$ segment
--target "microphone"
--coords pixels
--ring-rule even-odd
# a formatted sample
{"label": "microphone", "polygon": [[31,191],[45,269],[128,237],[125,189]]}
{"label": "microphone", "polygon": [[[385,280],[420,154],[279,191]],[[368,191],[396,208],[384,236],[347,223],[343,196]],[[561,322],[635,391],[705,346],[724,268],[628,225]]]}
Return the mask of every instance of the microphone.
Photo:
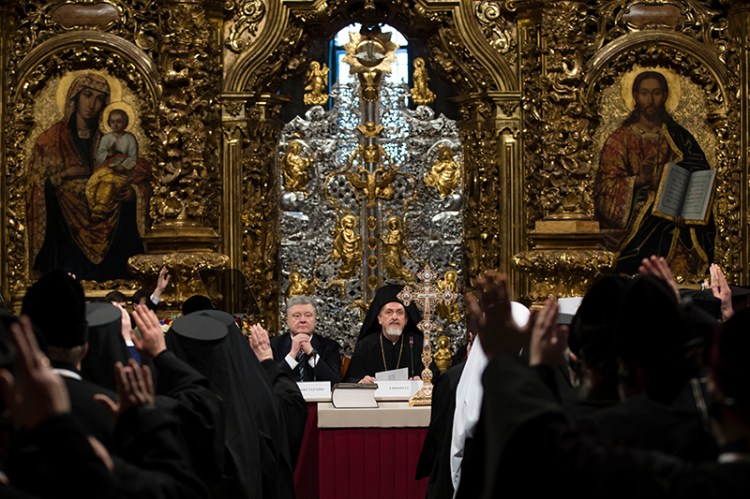
{"label": "microphone", "polygon": [[410,378],[414,376],[413,363],[413,352],[414,338],[410,336],[409,339],[409,347],[410,351],[409,360],[409,369],[410,373],[409,376]]}
{"label": "microphone", "polygon": [[316,349],[314,347],[311,353],[311,354],[313,361],[313,381],[317,381],[317,374],[316,369],[318,357],[318,353]]}

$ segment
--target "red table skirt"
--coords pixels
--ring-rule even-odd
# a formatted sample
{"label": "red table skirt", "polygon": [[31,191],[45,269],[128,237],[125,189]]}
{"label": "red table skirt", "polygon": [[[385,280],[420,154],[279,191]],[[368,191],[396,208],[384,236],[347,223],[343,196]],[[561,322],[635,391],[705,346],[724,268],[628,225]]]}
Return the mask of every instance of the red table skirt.
{"label": "red table skirt", "polygon": [[361,429],[318,429],[319,497],[327,499],[345,498],[350,499],[424,499],[426,491],[427,479],[415,480],[416,467],[426,432],[426,428],[363,428]]}

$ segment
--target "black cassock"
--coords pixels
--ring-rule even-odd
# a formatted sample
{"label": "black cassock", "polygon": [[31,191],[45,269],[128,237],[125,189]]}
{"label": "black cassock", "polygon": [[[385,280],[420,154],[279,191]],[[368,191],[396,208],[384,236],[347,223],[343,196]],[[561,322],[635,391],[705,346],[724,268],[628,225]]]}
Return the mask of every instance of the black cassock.
{"label": "black cassock", "polygon": [[[382,333],[369,334],[357,342],[354,352],[345,377],[345,382],[357,382],[366,375],[374,376],[376,372],[405,368],[409,368],[409,377],[419,376],[424,368],[422,361],[423,336],[410,332],[404,332],[400,338],[394,343],[385,338]],[[437,381],[439,371],[433,360],[430,365],[433,375],[433,385]]]}

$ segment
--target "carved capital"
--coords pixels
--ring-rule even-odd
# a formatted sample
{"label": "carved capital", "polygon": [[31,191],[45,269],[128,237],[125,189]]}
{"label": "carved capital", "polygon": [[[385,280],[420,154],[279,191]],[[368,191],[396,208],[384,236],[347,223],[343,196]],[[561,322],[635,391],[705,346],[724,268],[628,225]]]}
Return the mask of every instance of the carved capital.
{"label": "carved capital", "polygon": [[183,301],[193,294],[207,294],[198,274],[198,270],[223,270],[229,267],[229,256],[213,252],[175,252],[173,253],[136,255],[128,260],[129,271],[142,283],[155,283],[161,268],[166,266],[171,276],[170,284],[165,293],[160,297],[168,308],[174,308],[179,310]]}
{"label": "carved capital", "polygon": [[586,249],[550,249],[520,252],[513,257],[512,264],[514,268],[526,274],[531,282],[531,290],[530,297],[534,304],[540,305],[551,294],[561,297],[566,296],[582,296],[599,275],[613,269],[615,264],[615,254],[609,251]]}

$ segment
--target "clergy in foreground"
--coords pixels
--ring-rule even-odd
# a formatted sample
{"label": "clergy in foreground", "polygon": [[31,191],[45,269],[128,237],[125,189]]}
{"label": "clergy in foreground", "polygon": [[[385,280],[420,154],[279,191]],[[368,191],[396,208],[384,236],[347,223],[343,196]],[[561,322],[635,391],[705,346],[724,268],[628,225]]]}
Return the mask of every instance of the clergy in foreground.
{"label": "clergy in foreground", "polygon": [[[345,377],[345,382],[366,383],[374,383],[377,372],[407,368],[409,379],[419,379],[423,366],[421,358],[423,347],[423,336],[416,326],[421,320],[421,314],[413,303],[406,307],[397,295],[404,286],[389,284],[378,289],[367,313]],[[433,373],[433,384],[440,373],[433,361],[430,366]]]}

